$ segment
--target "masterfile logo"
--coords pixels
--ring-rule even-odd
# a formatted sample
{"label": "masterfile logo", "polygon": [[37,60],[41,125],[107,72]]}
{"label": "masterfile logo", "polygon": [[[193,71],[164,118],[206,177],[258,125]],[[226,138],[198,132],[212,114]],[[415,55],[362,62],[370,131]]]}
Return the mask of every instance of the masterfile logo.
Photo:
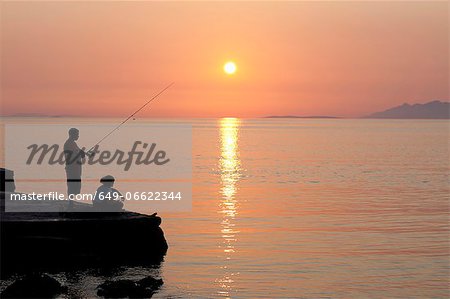
{"label": "masterfile logo", "polygon": [[[123,126],[106,139],[100,139],[118,125],[114,123],[88,124],[84,123],[44,124],[6,124],[5,129],[5,167],[14,170],[17,188],[20,192],[36,196],[15,197],[14,204],[6,205],[6,211],[11,211],[19,206],[19,211],[29,211],[36,208],[31,202],[61,201],[85,201],[103,200],[104,196],[95,194],[105,183],[104,178],[111,177],[115,188],[120,188],[120,200],[124,201],[125,209],[139,211],[145,209],[148,214],[149,204],[152,210],[165,211],[176,211],[191,210],[192,170],[192,126],[188,124],[178,124],[159,122],[147,122]],[[39,210],[50,208],[54,209],[55,205],[40,204]],[[64,194],[64,199],[60,196],[56,199],[45,194]]]}

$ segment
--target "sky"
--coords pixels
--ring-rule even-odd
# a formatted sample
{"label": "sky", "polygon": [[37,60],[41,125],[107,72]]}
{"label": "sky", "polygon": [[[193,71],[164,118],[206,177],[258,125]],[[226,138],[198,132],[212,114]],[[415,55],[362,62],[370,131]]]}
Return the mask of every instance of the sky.
{"label": "sky", "polygon": [[[449,2],[191,2],[4,2],[0,2],[1,62],[1,115],[30,114],[116,117],[127,116],[169,83],[176,83],[159,98],[139,114],[143,117],[257,117],[271,115],[329,115],[347,117],[357,117],[405,103],[419,103],[449,99]],[[231,76],[223,72],[223,65],[231,60],[237,64],[237,72]]]}

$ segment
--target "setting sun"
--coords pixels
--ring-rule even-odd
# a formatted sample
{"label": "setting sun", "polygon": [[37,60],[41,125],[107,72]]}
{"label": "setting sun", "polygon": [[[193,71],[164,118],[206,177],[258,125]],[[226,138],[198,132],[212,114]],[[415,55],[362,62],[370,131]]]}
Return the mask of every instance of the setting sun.
{"label": "setting sun", "polygon": [[234,74],[236,72],[237,68],[235,63],[231,61],[227,62],[224,66],[224,69],[225,73],[230,74]]}

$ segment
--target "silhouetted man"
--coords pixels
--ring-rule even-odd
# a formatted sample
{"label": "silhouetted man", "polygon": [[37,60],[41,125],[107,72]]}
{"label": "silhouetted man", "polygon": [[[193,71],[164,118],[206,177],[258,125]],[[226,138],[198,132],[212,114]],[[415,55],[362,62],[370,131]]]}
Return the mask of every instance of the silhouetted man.
{"label": "silhouetted man", "polygon": [[79,130],[75,128],[71,128],[69,131],[69,137],[64,145],[65,164],[66,164],[65,168],[67,177],[67,192],[68,196],[72,194],[75,195],[81,193],[81,186],[82,164],[84,161],[86,154],[83,150],[80,149],[75,141],[79,139]]}
{"label": "silhouetted man", "polygon": [[102,177],[100,181],[102,185],[97,189],[93,203],[95,209],[99,211],[107,212],[111,212],[122,211],[124,197],[117,189],[113,188],[115,182],[115,178],[110,175]]}

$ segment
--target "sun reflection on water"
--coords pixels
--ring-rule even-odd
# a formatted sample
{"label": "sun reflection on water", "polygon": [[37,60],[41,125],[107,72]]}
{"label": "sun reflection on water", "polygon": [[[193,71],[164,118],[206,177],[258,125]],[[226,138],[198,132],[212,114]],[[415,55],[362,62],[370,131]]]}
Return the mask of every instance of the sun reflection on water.
{"label": "sun reflection on water", "polygon": [[223,249],[223,255],[226,262],[222,268],[225,272],[224,276],[217,280],[221,289],[217,292],[220,296],[229,297],[232,290],[234,281],[232,277],[240,273],[234,273],[229,271],[226,261],[231,259],[236,250],[235,245],[237,238],[238,231],[234,222],[238,214],[238,203],[235,197],[237,190],[237,183],[241,176],[241,165],[239,157],[239,153],[238,144],[240,120],[235,118],[225,118],[220,120],[220,126],[221,156],[220,160],[221,180],[221,199],[219,205],[219,211],[222,215],[221,228],[221,234],[223,241],[220,247]]}

